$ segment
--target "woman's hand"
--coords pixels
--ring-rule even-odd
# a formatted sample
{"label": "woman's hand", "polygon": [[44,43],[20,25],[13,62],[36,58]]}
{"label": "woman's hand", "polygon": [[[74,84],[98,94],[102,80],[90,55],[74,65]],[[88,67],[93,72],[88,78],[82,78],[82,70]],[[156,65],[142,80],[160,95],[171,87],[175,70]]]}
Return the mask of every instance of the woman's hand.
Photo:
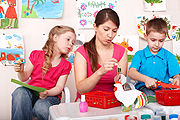
{"label": "woman's hand", "polygon": [[120,77],[121,79],[121,75],[122,74],[118,73],[117,74],[114,78],[114,82],[119,81]]}
{"label": "woman's hand", "polygon": [[103,75],[107,73],[109,71],[114,69],[115,65],[115,63],[119,62],[115,59],[113,58],[109,59],[107,59],[101,66],[101,68],[99,68],[99,75]]}
{"label": "woman's hand", "polygon": [[45,99],[48,95],[48,91],[46,90],[43,92],[38,93],[40,94],[39,98],[41,99]]}

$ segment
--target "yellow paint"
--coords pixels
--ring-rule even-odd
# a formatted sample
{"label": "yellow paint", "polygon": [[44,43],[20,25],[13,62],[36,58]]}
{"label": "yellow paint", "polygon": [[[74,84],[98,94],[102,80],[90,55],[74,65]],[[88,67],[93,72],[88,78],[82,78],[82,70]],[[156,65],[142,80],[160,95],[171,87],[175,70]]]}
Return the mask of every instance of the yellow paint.
{"label": "yellow paint", "polygon": [[142,107],[141,106],[141,100],[139,96],[138,97],[139,104],[138,108]]}
{"label": "yellow paint", "polygon": [[139,29],[138,28],[138,32],[139,32],[143,35],[145,34]]}
{"label": "yellow paint", "polygon": [[9,46],[12,46],[9,41],[8,42]]}

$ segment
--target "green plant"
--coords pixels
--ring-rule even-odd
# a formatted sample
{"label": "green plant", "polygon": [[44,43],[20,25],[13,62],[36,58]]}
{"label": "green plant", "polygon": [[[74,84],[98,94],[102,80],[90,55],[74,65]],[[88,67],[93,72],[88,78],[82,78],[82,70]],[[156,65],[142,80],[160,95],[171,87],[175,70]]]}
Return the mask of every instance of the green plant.
{"label": "green plant", "polygon": [[178,55],[176,54],[175,56],[178,62],[180,62],[180,55]]}
{"label": "green plant", "polygon": [[179,27],[177,31],[176,29],[176,35],[177,33],[176,40],[176,41],[180,40],[180,29]]}

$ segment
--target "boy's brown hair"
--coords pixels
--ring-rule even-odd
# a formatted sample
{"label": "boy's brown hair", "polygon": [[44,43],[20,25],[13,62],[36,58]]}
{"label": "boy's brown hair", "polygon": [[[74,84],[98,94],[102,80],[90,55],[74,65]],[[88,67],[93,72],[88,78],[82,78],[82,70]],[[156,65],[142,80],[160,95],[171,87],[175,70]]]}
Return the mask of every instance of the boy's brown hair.
{"label": "boy's brown hair", "polygon": [[162,18],[156,18],[149,20],[146,25],[146,35],[147,35],[151,32],[157,32],[163,34],[168,35],[168,29],[167,22]]}

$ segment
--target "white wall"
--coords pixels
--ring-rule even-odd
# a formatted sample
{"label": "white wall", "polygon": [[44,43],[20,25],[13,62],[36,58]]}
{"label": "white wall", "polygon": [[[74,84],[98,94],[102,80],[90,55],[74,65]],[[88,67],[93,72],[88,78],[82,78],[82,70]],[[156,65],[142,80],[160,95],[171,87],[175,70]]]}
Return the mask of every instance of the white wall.
{"label": "white wall", "polygon": [[[5,33],[5,34],[12,33],[22,33],[24,41],[25,47],[25,58],[27,59],[29,55],[30,52],[34,49],[41,49],[43,45],[43,39],[42,35],[48,33],[50,29],[56,25],[62,25],[60,24],[68,25],[72,27],[76,30],[76,33],[85,34],[86,36],[86,41],[87,41],[94,35],[94,31],[92,29],[88,29],[84,30],[84,29],[79,30],[77,29],[76,20],[76,0],[64,0],[64,9],[62,18],[56,19],[37,19],[21,18],[21,4],[22,0],[18,0],[18,15],[19,27],[18,29],[14,29],[0,30],[0,34]],[[150,12],[144,12],[143,7],[143,1],[141,0],[117,0],[117,13],[119,14],[121,22],[120,29],[117,34],[124,35],[137,35],[136,26],[136,16],[139,15],[151,15],[154,13]],[[0,92],[0,98],[1,96],[0,103],[1,108],[0,111],[0,120],[10,120],[11,116],[11,94],[14,90],[16,86],[16,85],[10,82],[10,79],[16,77],[16,73],[14,71],[12,66],[0,66],[0,85],[1,83]],[[166,12],[156,12],[153,14],[166,15],[171,15],[171,22],[180,26],[180,0],[166,0],[167,2],[167,8]],[[74,101],[76,91],[73,73],[71,73],[69,77],[68,81],[66,85],[70,88],[71,96],[71,101]],[[165,43],[164,47],[169,50],[172,51],[172,41],[169,41]],[[140,49],[143,49],[146,45],[146,41],[140,39]]]}

